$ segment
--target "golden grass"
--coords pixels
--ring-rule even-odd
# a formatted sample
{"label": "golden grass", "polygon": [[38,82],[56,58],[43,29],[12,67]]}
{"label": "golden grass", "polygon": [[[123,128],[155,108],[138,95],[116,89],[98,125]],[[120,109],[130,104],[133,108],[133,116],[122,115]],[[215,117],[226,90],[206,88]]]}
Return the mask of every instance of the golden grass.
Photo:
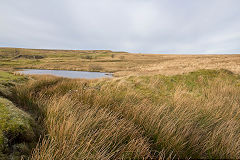
{"label": "golden grass", "polygon": [[[37,99],[36,103],[41,103],[40,107],[44,107],[41,111],[45,113],[44,123],[45,129],[46,127],[47,136],[43,138],[39,144],[33,152],[32,159],[36,160],[37,159],[41,160],[46,159],[109,159],[144,158],[149,158],[150,156],[149,144],[146,138],[142,136],[142,131],[131,122],[124,119],[118,114],[106,109],[102,109],[84,104],[76,100],[74,100],[70,93],[60,96],[56,94],[52,97],[48,96],[47,90],[43,90],[36,98]],[[22,86],[16,89],[19,98],[23,99],[30,98],[26,101],[31,101],[34,96],[32,92],[26,92],[26,86]],[[40,86],[46,87],[46,83],[50,83],[55,80],[51,78],[46,80],[45,83],[41,80],[37,84],[35,83],[28,85],[29,89],[34,86],[34,90]],[[25,105],[29,105],[26,102]]]}
{"label": "golden grass", "polygon": [[[121,78],[94,80],[75,80],[45,76],[35,76],[27,83],[15,86],[12,99],[25,110],[31,113],[39,124],[43,126],[42,136],[38,144],[32,153],[31,158],[40,160],[49,159],[143,159],[151,158],[156,159],[188,158],[215,159],[240,159],[240,78],[237,74],[240,74],[240,55],[173,55],[131,54],[126,52],[70,50],[40,50],[28,49],[0,48],[0,70],[15,70],[15,68],[58,69],[69,70],[86,70],[112,72]],[[15,58],[19,55],[42,55],[44,59],[37,59]],[[222,69],[230,70],[200,70],[198,69]]]}
{"label": "golden grass", "polygon": [[155,158],[163,159],[172,158],[240,159],[240,111],[239,107],[240,101],[240,77],[224,70],[216,71],[206,70],[190,73],[191,74],[172,76],[152,76],[126,77],[109,80],[73,80],[61,78],[35,76],[33,80],[29,81],[27,84],[16,86],[15,93],[17,99],[25,108],[29,108],[30,106],[39,108],[42,113],[43,124],[46,128],[45,135],[33,152],[32,159],[120,159],[136,158],[138,159]]}
{"label": "golden grass", "polygon": [[[240,55],[179,55],[157,54],[137,54],[122,52],[116,52],[105,50],[95,50],[91,51],[87,50],[48,50],[30,49],[8,48],[0,48],[0,69],[5,70],[11,70],[14,68],[24,68],[47,69],[78,70],[91,71],[114,72],[114,75],[119,77],[123,76],[134,75],[154,75],[158,74],[169,75],[175,75],[195,71],[201,69],[226,69],[238,74],[240,73]],[[37,59],[15,58],[20,55],[40,55],[44,57],[43,59]]]}
{"label": "golden grass", "polygon": [[108,159],[112,158],[116,159],[125,158],[130,158],[149,157],[149,145],[144,137],[142,136],[140,131],[131,123],[108,111],[109,110],[93,108],[79,104],[73,101],[66,95],[59,99],[57,98],[50,103],[47,111],[45,123],[46,123],[48,133],[48,137],[44,138],[45,144],[42,144],[35,149],[32,159],[82,159]]}

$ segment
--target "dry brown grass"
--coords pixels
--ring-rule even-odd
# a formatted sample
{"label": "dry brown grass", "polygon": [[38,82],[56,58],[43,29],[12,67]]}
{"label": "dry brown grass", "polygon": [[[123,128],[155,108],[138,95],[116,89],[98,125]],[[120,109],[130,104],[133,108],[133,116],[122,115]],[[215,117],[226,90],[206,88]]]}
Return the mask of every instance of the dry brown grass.
{"label": "dry brown grass", "polygon": [[143,65],[139,72],[139,75],[144,74],[142,73],[149,75],[154,74],[173,75],[186,73],[194,71],[201,69],[226,69],[238,74],[240,73],[240,55],[162,55],[164,59],[165,58],[169,58],[169,60],[163,62],[155,63],[148,65]]}
{"label": "dry brown grass", "polygon": [[[25,110],[33,114],[38,122],[46,129],[42,131],[42,137],[32,154],[32,159],[124,159],[133,158],[138,159],[155,158],[164,159],[170,158],[240,159],[240,111],[239,107],[240,101],[240,77],[232,73],[240,74],[240,55],[167,55],[133,54],[123,52],[101,51],[75,51],[53,50],[10,49],[0,48],[0,68],[8,70],[18,67],[23,68],[61,69],[68,70],[95,70],[113,72],[115,76],[120,76],[120,78],[96,80],[73,80],[48,76],[35,76],[27,83],[16,87],[12,98]],[[46,58],[38,60],[30,59],[14,59],[18,54],[29,55],[42,55]],[[203,70],[187,74],[182,74],[201,69],[221,69],[229,69],[217,71]],[[176,75],[174,76],[161,76],[163,75]]]}
{"label": "dry brown grass", "polygon": [[45,142],[37,147],[32,155],[32,159],[79,159],[106,159],[115,158],[113,159],[146,157],[150,156],[149,145],[145,138],[141,134],[140,130],[136,128],[133,124],[119,117],[120,116],[107,111],[109,110],[93,108],[79,104],[75,101],[73,101],[66,95],[60,98],[55,98],[48,106],[45,123],[46,123],[48,133],[48,137],[43,140]]}
{"label": "dry brown grass", "polygon": [[[27,87],[20,86],[16,89],[18,97],[27,101],[33,101],[37,103],[39,107],[44,107],[40,110],[44,113],[44,120],[43,125],[45,126],[47,134],[41,141],[32,154],[32,159],[36,160],[51,159],[113,159],[144,158],[148,158],[151,156],[149,146],[150,148],[147,138],[142,135],[141,129],[137,127],[130,121],[125,120],[122,116],[107,109],[100,109],[97,107],[84,104],[72,97],[71,93],[63,93],[67,91],[65,87],[69,89],[77,85],[81,86],[85,83],[75,84],[68,84],[64,87],[61,82],[52,88],[57,88],[60,90],[52,95],[51,89],[49,91],[46,84],[53,85],[55,80],[50,77],[43,82],[43,79],[37,82],[30,82]],[[36,90],[39,86],[44,87],[37,91],[40,91],[36,95]],[[25,105],[29,105],[26,102]],[[34,90],[35,93],[31,92]]]}
{"label": "dry brown grass", "polygon": [[69,80],[61,78],[45,77],[36,76],[32,81],[22,86],[17,86],[16,93],[19,101],[24,103],[26,107],[35,105],[44,112],[43,117],[46,130],[46,135],[35,149],[32,155],[32,159],[93,159],[138,158],[142,159],[147,157],[163,159],[170,158],[189,158],[240,159],[240,111],[239,107],[240,101],[240,77],[224,70],[218,71],[203,70],[185,75],[181,75],[168,77],[164,76],[147,76],[118,78],[111,80]]}
{"label": "dry brown grass", "polygon": [[[114,52],[106,50],[101,51],[101,50],[92,51],[84,50],[50,50],[26,49],[4,48],[0,48],[0,69],[4,69],[7,70],[15,68],[24,68],[47,69],[77,70],[85,70],[83,71],[93,70],[91,66],[101,66],[94,70],[106,72],[114,72],[114,75],[119,77],[123,76],[134,75],[154,75],[158,74],[169,75],[175,75],[179,74],[186,73],[200,69],[226,69],[238,74],[240,73],[240,55],[179,55],[157,54],[137,54],[122,52]],[[45,58],[39,60],[22,58],[18,59],[14,59],[18,55],[41,55]],[[90,59],[85,57],[92,57]]]}

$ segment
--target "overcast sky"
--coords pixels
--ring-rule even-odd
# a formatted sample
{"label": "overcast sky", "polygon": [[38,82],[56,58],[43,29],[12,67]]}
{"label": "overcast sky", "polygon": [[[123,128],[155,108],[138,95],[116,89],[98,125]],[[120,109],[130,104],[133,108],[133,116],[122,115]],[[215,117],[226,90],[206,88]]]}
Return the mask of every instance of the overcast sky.
{"label": "overcast sky", "polygon": [[188,54],[197,53],[240,53],[240,0],[0,0],[0,47],[48,48],[57,49],[108,49],[116,51],[125,51],[139,53],[184,53]]}

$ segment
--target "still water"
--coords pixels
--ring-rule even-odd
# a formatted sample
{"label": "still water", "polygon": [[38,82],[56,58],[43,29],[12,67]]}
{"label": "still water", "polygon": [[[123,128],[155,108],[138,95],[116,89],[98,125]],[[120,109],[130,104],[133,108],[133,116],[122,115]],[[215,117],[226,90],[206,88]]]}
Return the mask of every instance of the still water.
{"label": "still water", "polygon": [[31,75],[35,74],[44,75],[52,75],[61,77],[72,78],[82,78],[87,79],[104,78],[111,78],[112,76],[112,74],[110,73],[94,72],[78,71],[59,70],[48,70],[30,69],[23,69],[25,70],[17,71],[17,73]]}

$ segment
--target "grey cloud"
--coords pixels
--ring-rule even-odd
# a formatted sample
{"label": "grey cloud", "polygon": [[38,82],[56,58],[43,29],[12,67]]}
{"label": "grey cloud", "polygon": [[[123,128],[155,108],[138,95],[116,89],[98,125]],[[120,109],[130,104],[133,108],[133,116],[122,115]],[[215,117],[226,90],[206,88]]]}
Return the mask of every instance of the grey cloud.
{"label": "grey cloud", "polygon": [[106,49],[146,53],[235,53],[239,53],[240,49],[240,0],[200,0],[196,1],[188,0],[120,0],[50,0],[41,0],[36,1],[30,0],[11,0],[3,1],[0,1],[0,46],[35,48],[83,49]]}

